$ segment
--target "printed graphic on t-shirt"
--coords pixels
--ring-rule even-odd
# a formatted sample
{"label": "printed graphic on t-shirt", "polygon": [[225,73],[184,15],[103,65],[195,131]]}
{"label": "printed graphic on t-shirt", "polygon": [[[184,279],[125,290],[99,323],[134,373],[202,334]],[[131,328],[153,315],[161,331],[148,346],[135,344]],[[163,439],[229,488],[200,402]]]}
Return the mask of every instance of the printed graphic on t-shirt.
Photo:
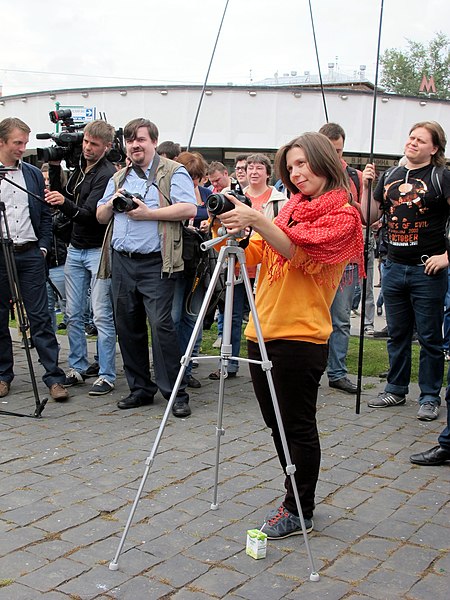
{"label": "printed graphic on t-shirt", "polygon": [[439,255],[445,253],[445,226],[448,215],[448,206],[446,198],[450,198],[450,171],[444,171],[438,188],[432,178],[434,168],[431,164],[414,170],[403,167],[398,167],[395,172],[380,179],[374,194],[375,200],[379,202],[386,217],[388,228],[388,252],[387,259],[395,263],[410,265],[417,265],[422,264],[422,256],[428,256]]}
{"label": "printed graphic on t-shirt", "polygon": [[389,243],[395,246],[417,246],[419,242],[419,238],[421,230],[426,230],[429,226],[429,222],[426,217],[429,210],[426,204],[425,197],[428,191],[428,187],[424,181],[420,179],[411,178],[406,181],[402,179],[390,183],[385,186],[385,198],[387,198],[390,204],[388,214],[388,223]]}

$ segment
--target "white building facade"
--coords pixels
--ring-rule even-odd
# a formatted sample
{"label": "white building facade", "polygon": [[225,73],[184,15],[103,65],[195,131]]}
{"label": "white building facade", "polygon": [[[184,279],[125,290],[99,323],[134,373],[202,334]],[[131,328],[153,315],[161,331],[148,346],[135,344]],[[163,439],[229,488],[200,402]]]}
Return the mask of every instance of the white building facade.
{"label": "white building facade", "polygon": [[[208,160],[214,158],[231,161],[236,153],[257,150],[272,154],[283,144],[304,131],[316,131],[326,122],[321,89],[280,86],[212,86],[207,88],[204,95],[192,139],[191,149],[203,152]],[[55,128],[49,119],[48,112],[57,108],[72,108],[79,119],[85,116],[87,120],[104,116],[116,128],[122,127],[130,120],[137,117],[149,118],[159,127],[160,141],[173,140],[186,147],[190,140],[202,90],[201,86],[179,87],[136,86],[130,87],[68,89],[0,97],[0,120],[12,116],[21,118],[32,128],[29,150],[52,143],[35,139],[35,133],[54,132]],[[403,154],[403,146],[411,125],[419,121],[436,120],[450,134],[450,101],[385,95],[380,92],[377,96],[374,145],[374,156],[387,167]],[[345,152],[352,164],[365,164],[370,153],[374,96],[370,91],[342,89],[326,89],[325,95],[329,120],[340,124],[347,133]]]}

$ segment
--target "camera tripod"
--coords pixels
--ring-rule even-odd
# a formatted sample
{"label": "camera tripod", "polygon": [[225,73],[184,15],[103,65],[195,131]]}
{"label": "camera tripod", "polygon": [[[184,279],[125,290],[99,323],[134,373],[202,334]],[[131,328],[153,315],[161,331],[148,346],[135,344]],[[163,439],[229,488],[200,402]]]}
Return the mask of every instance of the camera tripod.
{"label": "camera tripod", "polygon": [[[4,410],[0,410],[0,414],[23,417],[31,417],[40,418],[47,402],[47,398],[40,400],[27,334],[29,327],[28,317],[27,317],[20,288],[18,274],[13,251],[13,240],[11,239],[9,226],[6,211],[6,207],[0,196],[0,236],[1,244],[10,291],[12,304],[15,308],[20,333],[21,333],[24,347],[35,400],[35,410],[33,414],[26,414]],[[11,180],[5,177],[5,173],[11,171],[16,171],[15,167],[10,169],[2,167],[0,169],[0,193],[1,191],[1,181],[5,180],[20,189],[30,194],[30,192]],[[42,201],[38,196],[31,194],[35,197]]]}
{"label": "camera tripod", "polygon": [[[294,475],[296,468],[292,463],[271,372],[272,365],[268,357],[259,320],[257,314],[251,285],[245,263],[245,252],[238,244],[235,236],[227,235],[200,244],[203,251],[226,240],[226,244],[220,249],[216,266],[209,284],[185,353],[181,359],[181,366],[170,398],[150,453],[145,462],[146,467],[114,558],[109,565],[109,570],[118,570],[118,560],[140,499],[147,478],[153,463],[169,416],[187,367],[192,357],[193,350],[217,282],[223,269],[227,269],[225,288],[224,322],[220,358],[220,374],[218,398],[218,410],[216,430],[216,455],[213,498],[210,509],[218,510],[218,482],[221,438],[225,433],[223,426],[223,413],[225,384],[229,359],[259,364],[266,374],[287,466],[286,473],[291,480],[310,566],[310,581],[319,581],[319,575],[316,571],[308,540],[297,487]],[[259,361],[232,356],[231,336],[234,290],[235,283],[243,281],[253,318],[262,359]],[[240,266],[239,280],[235,278],[235,267],[237,261]],[[217,357],[205,356],[198,359],[203,360]]]}

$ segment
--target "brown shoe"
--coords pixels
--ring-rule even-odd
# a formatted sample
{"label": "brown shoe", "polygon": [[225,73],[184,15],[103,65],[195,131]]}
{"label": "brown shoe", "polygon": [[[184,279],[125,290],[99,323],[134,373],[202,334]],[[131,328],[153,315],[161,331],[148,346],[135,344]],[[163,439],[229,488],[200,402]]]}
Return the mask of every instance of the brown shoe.
{"label": "brown shoe", "polygon": [[8,394],[10,390],[10,383],[6,381],[2,380],[0,380],[0,398],[6,397]]}
{"label": "brown shoe", "polygon": [[69,393],[67,389],[61,384],[60,383],[56,383],[52,385],[51,385],[49,389],[51,397],[56,401],[64,401],[69,399]]}

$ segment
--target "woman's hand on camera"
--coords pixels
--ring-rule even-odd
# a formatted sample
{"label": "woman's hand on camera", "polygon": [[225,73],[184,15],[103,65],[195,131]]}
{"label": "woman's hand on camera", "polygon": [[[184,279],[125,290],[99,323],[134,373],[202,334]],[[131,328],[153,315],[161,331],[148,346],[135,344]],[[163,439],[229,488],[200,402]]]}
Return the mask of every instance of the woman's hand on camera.
{"label": "woman's hand on camera", "polygon": [[234,234],[247,228],[253,226],[260,215],[260,213],[254,209],[248,206],[233,196],[228,194],[224,194],[229,201],[234,205],[234,209],[218,215],[218,217],[229,233]]}

